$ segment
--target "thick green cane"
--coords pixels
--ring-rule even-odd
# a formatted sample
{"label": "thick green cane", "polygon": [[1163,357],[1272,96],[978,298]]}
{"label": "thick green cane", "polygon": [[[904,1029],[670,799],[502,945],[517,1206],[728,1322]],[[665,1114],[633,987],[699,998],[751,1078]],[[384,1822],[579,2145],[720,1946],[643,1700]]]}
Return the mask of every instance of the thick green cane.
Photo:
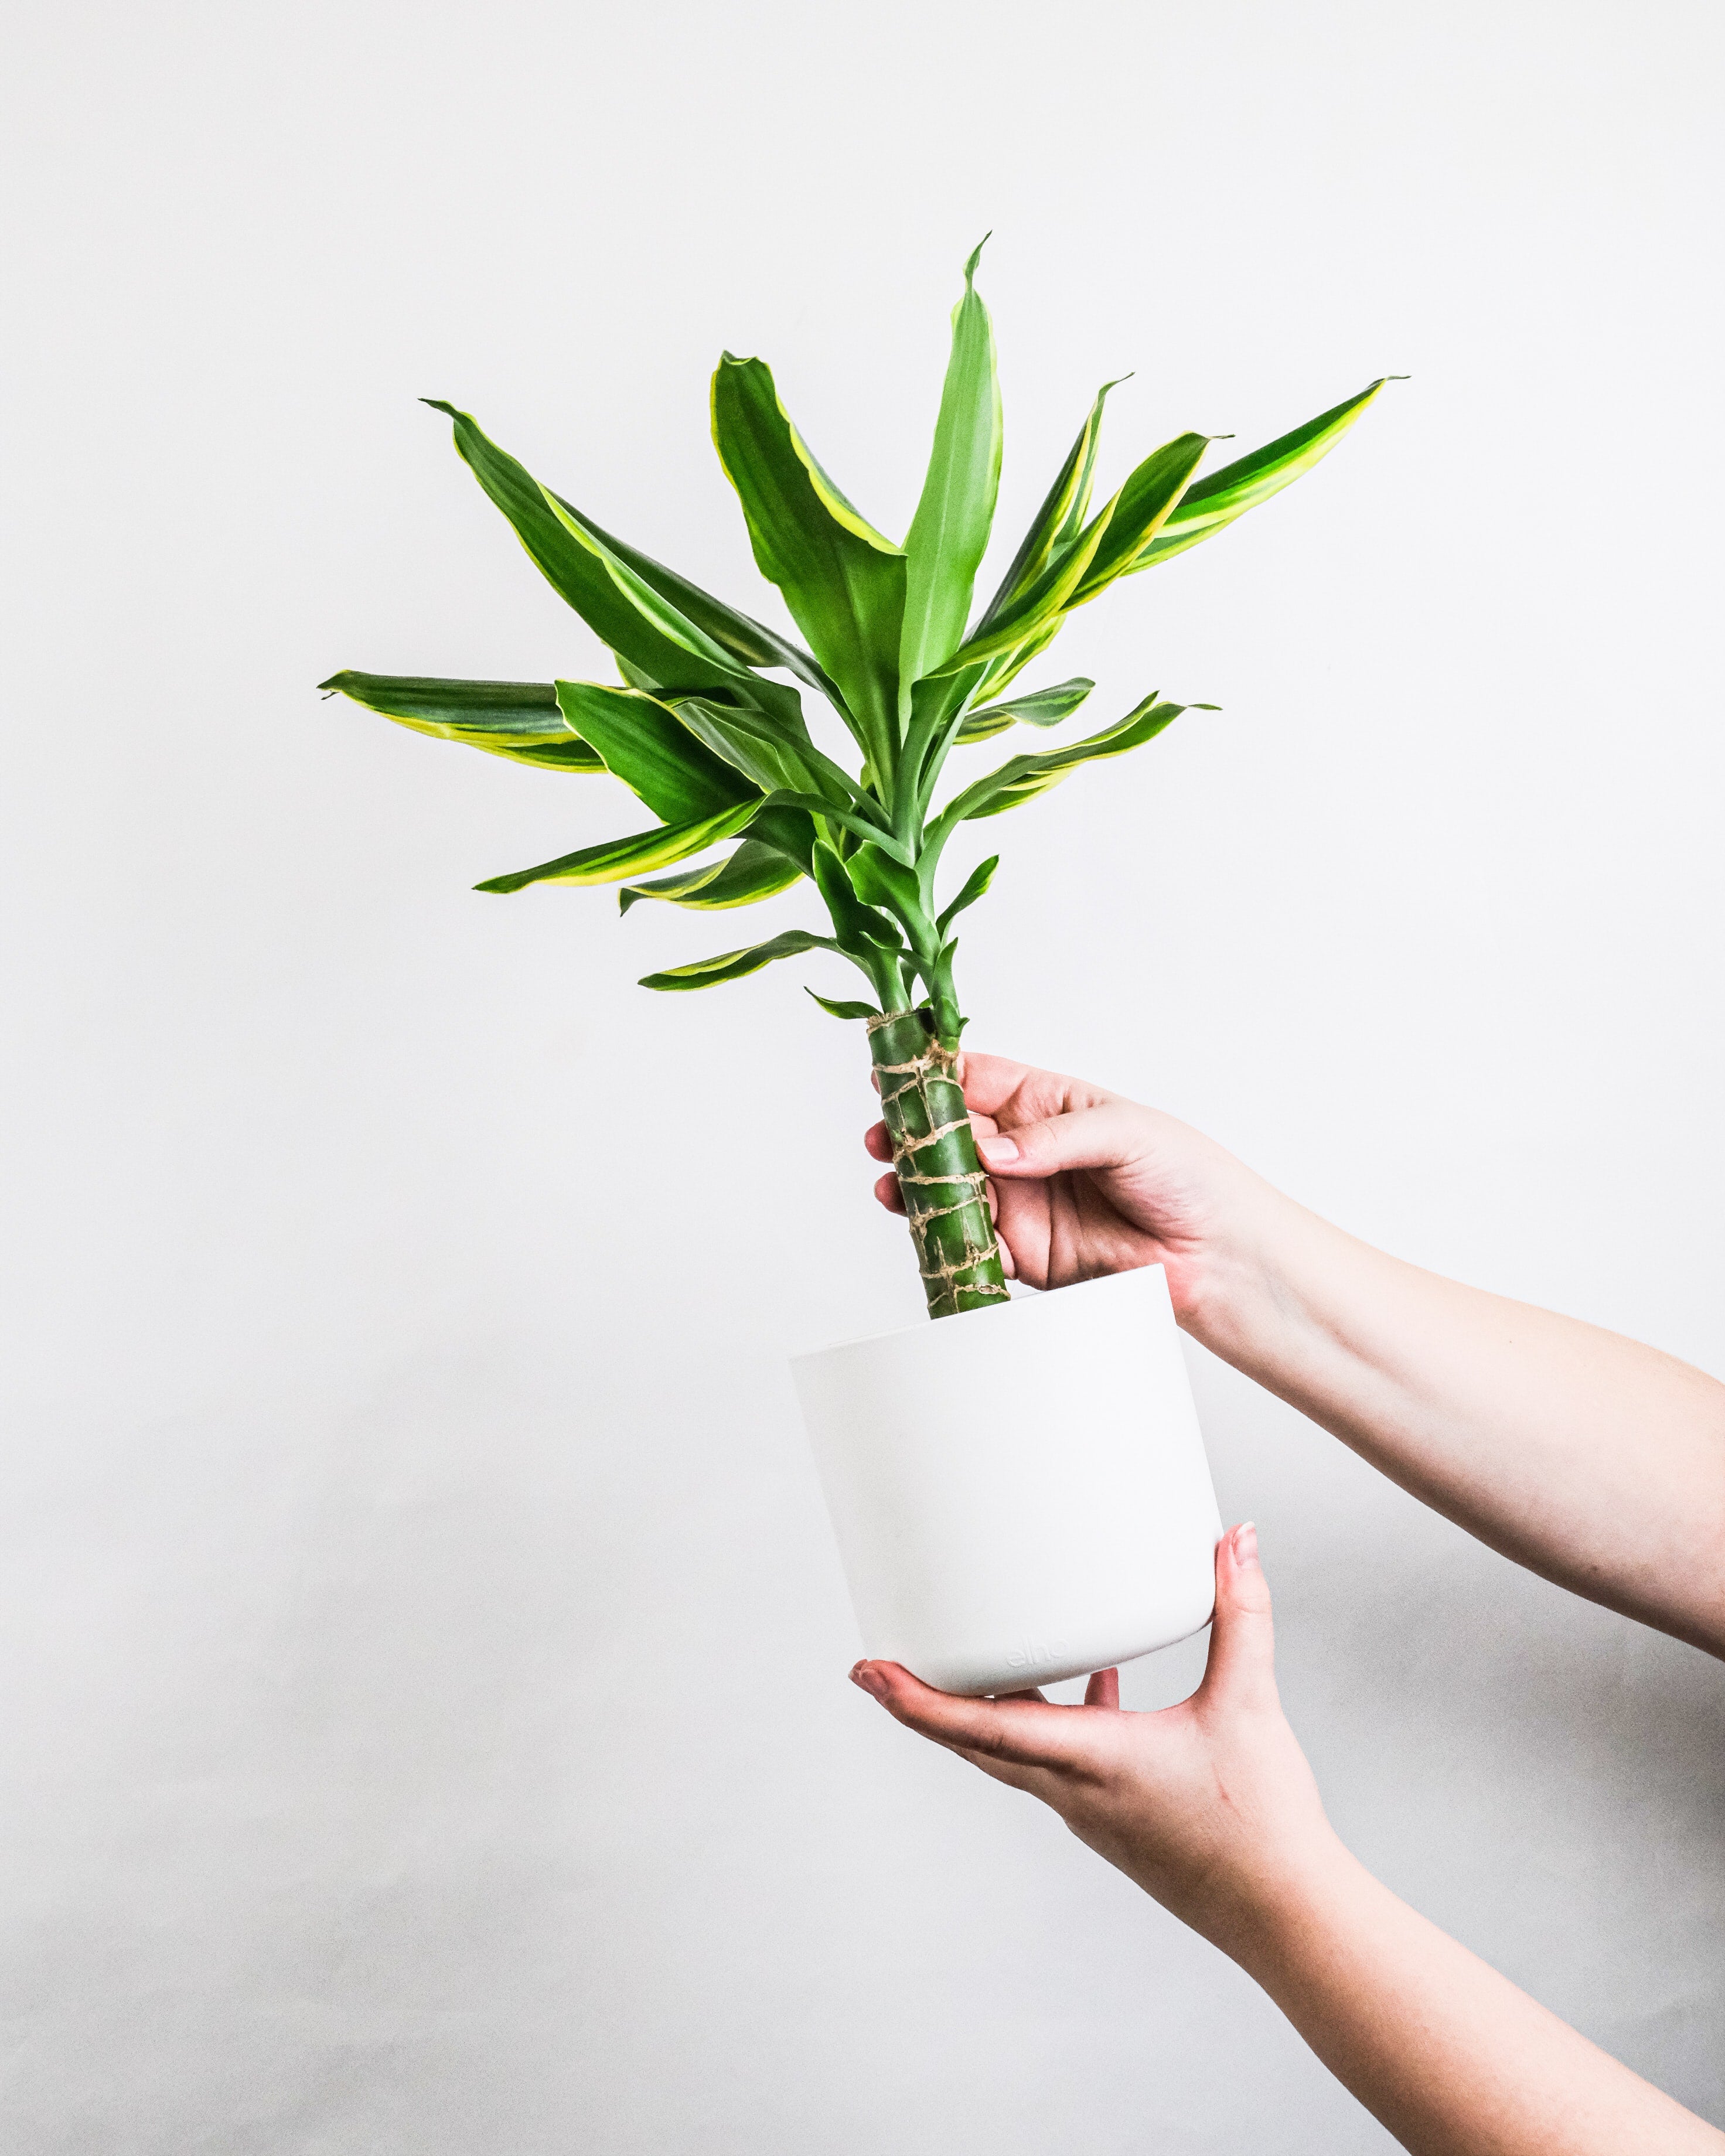
{"label": "thick green cane", "polygon": [[1005,1274],[984,1188],[986,1175],[980,1164],[961,1086],[954,1075],[958,1054],[936,1038],[926,1012],[906,1009],[870,1019],[869,1040],[897,1174],[932,1317],[955,1314],[1009,1300]]}

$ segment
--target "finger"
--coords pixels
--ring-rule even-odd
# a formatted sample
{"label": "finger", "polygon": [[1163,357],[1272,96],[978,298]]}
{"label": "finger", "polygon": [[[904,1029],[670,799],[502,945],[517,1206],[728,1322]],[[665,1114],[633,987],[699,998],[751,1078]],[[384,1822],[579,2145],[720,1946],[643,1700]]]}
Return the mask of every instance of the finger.
{"label": "finger", "polygon": [[1040,1289],[1050,1284],[1054,1220],[1050,1194],[1059,1186],[1032,1180],[994,1182],[991,1177],[986,1187],[991,1194],[998,1239],[1004,1252],[1011,1253],[1011,1276]]}
{"label": "finger", "polygon": [[996,1114],[1020,1090],[1043,1078],[1051,1081],[1057,1087],[1061,1082],[1055,1074],[1040,1072],[1034,1067],[1004,1057],[968,1052],[963,1056],[957,1074],[969,1106],[985,1113]]}
{"label": "finger", "polygon": [[1014,1179],[1043,1179],[1067,1170],[1122,1167],[1142,1156],[1144,1147],[1142,1114],[1122,1101],[1080,1108],[1040,1121],[1016,1125],[978,1143],[978,1156],[992,1175]]}
{"label": "finger", "polygon": [[1207,1667],[1199,1696],[1243,1706],[1272,1706],[1276,1703],[1271,1602],[1268,1584],[1259,1561],[1255,1527],[1245,1522],[1224,1536],[1215,1552],[1215,1604]]}
{"label": "finger", "polygon": [[[868,1127],[864,1135],[865,1147],[871,1157],[884,1163],[893,1159],[892,1138],[886,1125],[883,1120]],[[979,1138],[994,1134],[999,1127],[991,1117],[973,1113],[970,1118],[975,1135]]]}
{"label": "finger", "polygon": [[1000,1213],[999,1196],[991,1179],[983,1183],[983,1195],[988,1206],[991,1222],[997,1230],[997,1245],[1004,1270],[1009,1279],[1019,1277],[1017,1261],[1010,1245],[999,1231]]}
{"label": "finger", "polygon": [[[993,1119],[987,1116],[973,1112],[970,1116],[974,1135],[978,1141],[996,1132],[999,1127]],[[999,1199],[991,1179],[983,1183],[983,1194],[988,1208],[991,1221],[998,1229],[999,1219]],[[1003,1269],[1009,1278],[1016,1278],[1018,1270],[1016,1260],[1009,1246],[1002,1239],[999,1245]]]}
{"label": "finger", "polygon": [[895,1662],[864,1661],[851,1671],[852,1680],[877,1699],[899,1721],[932,1739],[1009,1765],[1058,1770],[1079,1764],[1089,1751],[1083,1716],[1036,1699],[973,1699],[938,1691],[925,1685]]}
{"label": "finger", "polygon": [[1117,1712],[1119,1708],[1119,1681],[1117,1668],[1111,1667],[1094,1673],[1088,1680],[1084,1702],[1088,1707],[1099,1707]]}
{"label": "finger", "polygon": [[954,1744],[943,1747],[993,1779],[1009,1787],[1035,1795],[1045,1802],[1053,1803],[1058,1787],[1056,1777],[1049,1769],[1021,1766]]}
{"label": "finger", "polygon": [[874,1187],[874,1192],[878,1202],[889,1212],[901,1215],[906,1214],[906,1208],[896,1173],[890,1173],[878,1178]]}

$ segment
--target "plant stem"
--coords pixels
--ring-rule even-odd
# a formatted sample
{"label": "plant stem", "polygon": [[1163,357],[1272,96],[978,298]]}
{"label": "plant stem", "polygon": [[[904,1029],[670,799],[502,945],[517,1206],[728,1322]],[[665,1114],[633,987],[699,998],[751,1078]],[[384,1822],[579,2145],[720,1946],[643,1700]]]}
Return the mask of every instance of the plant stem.
{"label": "plant stem", "polygon": [[931,1030],[930,1015],[920,1010],[897,1010],[869,1019],[868,1034],[881,1101],[931,1317],[939,1317],[1007,1301],[1009,1291],[963,1091],[956,1076],[957,1048],[942,1044]]}

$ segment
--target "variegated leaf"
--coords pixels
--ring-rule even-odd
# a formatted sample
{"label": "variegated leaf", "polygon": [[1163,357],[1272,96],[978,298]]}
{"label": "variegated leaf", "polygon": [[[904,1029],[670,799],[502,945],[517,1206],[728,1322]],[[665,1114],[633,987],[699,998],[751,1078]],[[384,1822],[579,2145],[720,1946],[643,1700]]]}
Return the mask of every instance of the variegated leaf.
{"label": "variegated leaf", "polygon": [[1096,685],[1090,679],[1076,678],[1004,703],[983,707],[967,715],[954,738],[962,744],[988,739],[1019,722],[1045,728],[1061,722],[1081,705]]}
{"label": "variegated leaf", "polygon": [[1082,763],[1123,754],[1155,737],[1187,708],[1213,708],[1158,702],[1153,694],[1113,726],[1065,748],[1014,757],[962,792],[947,804],[930,829],[928,844],[935,851],[959,822],[1001,814],[1054,787]]}
{"label": "variegated leaf", "polygon": [[1210,536],[1307,471],[1334,446],[1392,377],[1381,377],[1352,398],[1190,486],[1152,541],[1132,562],[1127,574],[1164,561]]}
{"label": "variegated leaf", "polygon": [[987,309],[973,289],[980,244],[965,264],[965,292],[953,311],[952,346],[923,490],[906,541],[906,584],[899,670],[901,680],[912,683],[941,666],[963,640],[974,583],[992,526],[1001,467],[1002,415],[992,329]]}
{"label": "variegated leaf", "polygon": [[651,697],[629,689],[561,680],[555,684],[559,704],[570,726],[593,745],[610,770],[666,824],[682,824],[716,814],[740,802],[758,800],[762,791],[696,738],[671,709]]}
{"label": "variegated leaf", "polygon": [[592,527],[485,434],[471,417],[442,400],[423,400],[453,419],[456,448],[552,585],[612,650],[636,666],[660,688],[688,692],[716,691],[793,711],[800,723],[800,707],[793,690],[765,681],[734,660],[721,645],[608,547]]}
{"label": "variegated leaf", "polygon": [[644,899],[661,900],[696,910],[724,910],[753,903],[782,892],[800,880],[803,872],[781,852],[752,838],[745,839],[726,859],[643,884],[625,886],[619,892],[619,911],[626,913],[635,902]]}
{"label": "variegated leaf", "polygon": [[999,589],[971,634],[978,636],[1003,618],[1045,570],[1052,558],[1075,541],[1088,513],[1104,403],[1116,382],[1103,385],[1067,458],[1032,523]]}
{"label": "variegated leaf", "polygon": [[739,835],[760,811],[758,798],[718,814],[602,843],[534,867],[490,879],[474,887],[485,892],[511,893],[539,883],[591,886],[618,881],[671,865],[730,837]]}
{"label": "variegated leaf", "polygon": [[552,685],[379,675],[347,670],[319,685],[325,692],[336,692],[413,731],[467,745],[506,758],[544,767],[592,773],[606,770],[603,757],[566,724]]}
{"label": "variegated leaf", "polygon": [[836,951],[840,947],[831,939],[800,931],[789,931],[761,944],[669,969],[644,978],[639,985],[661,991],[685,991],[702,988],[746,977],[774,961],[817,949]]}
{"label": "variegated leaf", "polygon": [[713,434],[719,456],[741,499],[757,566],[779,588],[816,657],[836,683],[862,745],[878,773],[890,779],[897,743],[897,670],[906,590],[905,555],[864,520],[826,475],[792,425],[777,395],[771,372],[762,361],[726,354],[712,377]]}

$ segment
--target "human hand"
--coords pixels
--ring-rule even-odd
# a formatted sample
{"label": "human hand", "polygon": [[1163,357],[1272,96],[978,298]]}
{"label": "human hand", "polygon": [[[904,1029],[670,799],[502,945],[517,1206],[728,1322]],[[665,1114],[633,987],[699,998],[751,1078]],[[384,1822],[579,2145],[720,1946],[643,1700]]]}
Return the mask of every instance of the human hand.
{"label": "human hand", "polygon": [[1115,1671],[1091,1677],[1084,1706],[1053,1706],[1034,1691],[984,1701],[931,1691],[895,1663],[861,1661],[850,1674],[902,1722],[1055,1809],[1072,1831],[1253,1975],[1333,2073],[1406,2148],[1438,2156],[1722,2156],[1725,2137],[1603,2053],[1394,1896],[1348,1854],[1327,1825],[1312,1774],[1281,1712],[1274,1678],[1270,1598],[1250,1524],[1225,1535],[1217,1549],[1215,1614],[1204,1684],[1183,1704],[1153,1714],[1120,1712]]}
{"label": "human hand", "polygon": [[[958,1066],[1009,1274],[1037,1288],[1055,1287],[1156,1263],[1164,1265],[1177,1317],[1188,1322],[1222,1275],[1249,1251],[1256,1221],[1279,1195],[1223,1148],[1176,1119],[1089,1083],[995,1056],[968,1054]],[[865,1132],[865,1147],[875,1160],[891,1162],[892,1145],[884,1122]],[[887,1210],[906,1211],[895,1173],[878,1179],[875,1194]]]}
{"label": "human hand", "polygon": [[1271,1599],[1250,1522],[1224,1535],[1215,1553],[1216,1606],[1204,1683],[1185,1702],[1156,1713],[1120,1712],[1117,1671],[1091,1676],[1083,1706],[1055,1706],[1034,1691],[989,1700],[961,1697],[932,1690],[896,1663],[862,1661],[850,1676],[906,1726],[954,1751],[997,1779],[1037,1796],[1059,1813],[1071,1831],[1190,1926],[1238,1958],[1271,1918],[1284,1894],[1311,1879],[1339,1852],[1309,1768],[1281,1710],[1275,1680]]}

